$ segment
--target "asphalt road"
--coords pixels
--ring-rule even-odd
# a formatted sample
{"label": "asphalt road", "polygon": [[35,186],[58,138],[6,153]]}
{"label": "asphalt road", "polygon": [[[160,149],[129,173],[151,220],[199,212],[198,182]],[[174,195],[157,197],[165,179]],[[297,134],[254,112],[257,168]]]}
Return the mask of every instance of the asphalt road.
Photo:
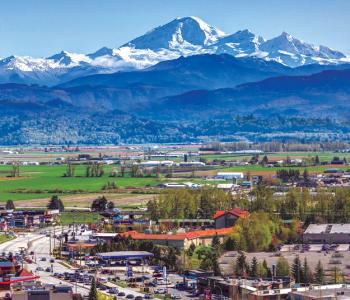
{"label": "asphalt road", "polygon": [[[74,272],[75,271],[59,263],[61,261],[56,259],[53,263],[49,263],[51,258],[50,253],[50,238],[45,235],[49,232],[48,230],[42,232],[21,234],[15,239],[0,245],[0,253],[5,252],[10,252],[14,253],[18,252],[23,248],[27,248],[29,243],[31,245],[28,249],[28,254],[33,250],[35,254],[33,257],[33,263],[29,264],[26,264],[27,269],[40,277],[40,281],[46,284],[61,285],[67,285],[72,287],[74,292],[77,292],[83,295],[88,295],[90,287],[89,285],[84,285],[80,283],[72,283],[53,277],[52,273]],[[119,292],[123,292],[126,294],[132,294],[135,296],[143,296],[145,295],[126,288],[122,288],[109,282],[108,287],[116,287]],[[38,266],[44,270],[49,267],[53,269],[53,272],[37,271]],[[53,250],[53,239],[52,237],[51,244]],[[45,257],[45,261],[41,259]]]}

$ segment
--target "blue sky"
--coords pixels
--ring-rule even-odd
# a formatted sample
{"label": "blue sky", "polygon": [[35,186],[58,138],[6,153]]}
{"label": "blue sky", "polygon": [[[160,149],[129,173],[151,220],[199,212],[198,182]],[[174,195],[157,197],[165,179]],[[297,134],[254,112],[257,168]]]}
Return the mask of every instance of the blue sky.
{"label": "blue sky", "polygon": [[90,53],[104,46],[116,47],[144,33],[154,27],[165,23],[179,16],[193,15],[198,17],[228,33],[247,28],[267,39],[286,31],[303,40],[317,44],[321,44],[350,53],[350,0],[344,0],[214,0],[82,0],[1,0],[0,7],[0,58],[13,54],[21,55],[42,56],[48,56],[58,52],[63,49],[74,52],[85,53]]}

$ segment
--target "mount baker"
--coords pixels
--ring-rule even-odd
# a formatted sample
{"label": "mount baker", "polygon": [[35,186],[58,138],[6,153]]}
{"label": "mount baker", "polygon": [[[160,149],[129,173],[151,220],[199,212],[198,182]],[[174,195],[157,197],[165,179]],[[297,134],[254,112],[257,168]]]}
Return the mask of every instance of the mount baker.
{"label": "mount baker", "polygon": [[78,54],[64,51],[46,58],[34,58],[27,56],[10,56],[0,60],[0,83],[23,83],[27,84],[56,85],[80,77],[95,74],[110,73],[143,69],[154,65],[162,61],[172,60],[181,57],[204,54],[227,54],[237,58],[248,57],[254,57],[268,61],[274,61],[292,68],[313,64],[324,65],[335,65],[350,62],[350,58],[343,53],[324,46],[316,46],[302,41],[284,32],[280,35],[268,40],[247,30],[242,30],[232,34],[227,34],[216,28],[206,23],[198,17],[185,17],[176,19],[166,24],[155,28],[143,35],[117,48],[110,48],[104,47],[91,54]]}

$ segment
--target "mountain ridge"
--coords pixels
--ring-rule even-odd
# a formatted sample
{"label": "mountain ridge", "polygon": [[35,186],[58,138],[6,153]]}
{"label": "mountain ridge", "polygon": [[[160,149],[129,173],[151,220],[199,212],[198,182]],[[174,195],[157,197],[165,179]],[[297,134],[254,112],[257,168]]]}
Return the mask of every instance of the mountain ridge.
{"label": "mountain ridge", "polygon": [[32,83],[48,85],[56,85],[85,75],[104,73],[112,73],[118,71],[127,71],[146,68],[156,64],[161,61],[175,59],[181,56],[187,56],[203,54],[227,54],[237,57],[251,56],[275,61],[290,67],[296,67],[311,64],[335,64],[350,62],[350,58],[344,54],[324,46],[316,46],[304,42],[284,33],[277,37],[267,40],[247,30],[240,30],[232,34],[227,34],[197,17],[185,17],[176,19],[157,27],[117,48],[102,47],[94,53],[86,54],[80,54],[63,51],[45,58],[34,58],[27,56],[10,56],[0,60],[0,83],[14,82],[19,83]]}

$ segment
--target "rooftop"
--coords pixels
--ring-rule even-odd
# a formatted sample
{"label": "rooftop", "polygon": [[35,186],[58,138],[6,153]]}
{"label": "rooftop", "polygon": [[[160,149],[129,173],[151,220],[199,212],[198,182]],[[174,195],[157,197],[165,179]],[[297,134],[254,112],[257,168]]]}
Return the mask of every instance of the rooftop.
{"label": "rooftop", "polygon": [[305,234],[321,234],[325,233],[330,234],[336,234],[343,233],[350,234],[350,224],[310,224],[307,229],[306,228]]}
{"label": "rooftop", "polygon": [[203,237],[211,237],[217,235],[221,236],[229,234],[232,230],[232,228],[223,228],[221,229],[212,229],[193,231],[184,233],[170,234],[151,234],[139,233],[135,231],[132,231],[126,232],[122,234],[121,235],[126,237],[129,236],[133,239],[138,240],[178,240],[193,239]]}
{"label": "rooftop", "polygon": [[134,258],[138,258],[153,257],[153,254],[149,252],[145,251],[114,251],[116,252],[112,252],[98,253],[97,256],[103,259],[117,259]]}

